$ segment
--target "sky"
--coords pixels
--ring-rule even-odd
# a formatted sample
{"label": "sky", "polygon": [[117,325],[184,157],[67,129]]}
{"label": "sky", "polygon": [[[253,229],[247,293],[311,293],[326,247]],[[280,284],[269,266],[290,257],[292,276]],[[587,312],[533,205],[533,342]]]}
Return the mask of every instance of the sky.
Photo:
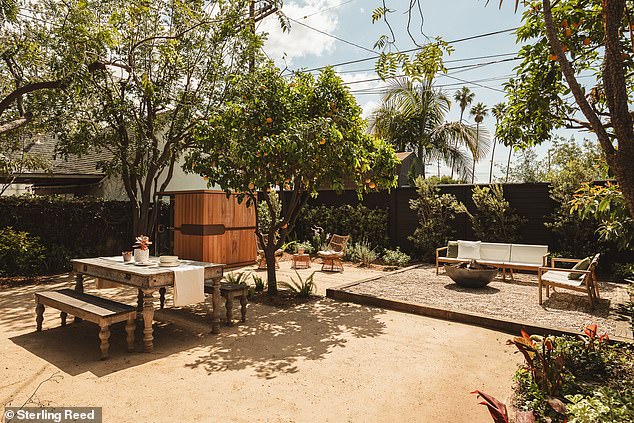
{"label": "sky", "polygon": [[[373,57],[373,45],[380,36],[389,32],[385,23],[372,23],[372,9],[381,6],[380,0],[286,0],[282,10],[291,20],[291,30],[287,33],[282,32],[276,19],[270,18],[260,23],[257,31],[269,33],[263,50],[281,68],[310,70],[314,68]],[[514,72],[513,68],[519,64],[519,60],[511,60],[519,49],[512,31],[451,43],[455,50],[444,60],[449,73],[437,76],[436,85],[443,88],[452,100],[456,90],[463,86],[468,86],[475,95],[474,104],[482,102],[490,108],[504,100],[503,84]],[[508,0],[499,10],[497,0],[491,0],[487,6],[485,0],[448,0],[444,1],[421,1],[423,15],[422,32],[429,37],[441,36],[445,41],[454,41],[469,37],[516,28],[521,24],[521,11],[514,12],[515,1]],[[381,96],[377,91],[387,83],[380,81],[358,82],[377,78],[374,68],[374,59],[358,63],[334,66],[354,94],[366,118],[380,104]],[[386,6],[394,11],[389,18],[396,35],[397,47],[401,50],[417,47],[406,32],[408,0],[386,0]],[[490,154],[476,166],[476,182],[489,182]],[[495,163],[505,164],[510,150],[500,144],[495,150]],[[413,24],[412,32],[419,43],[425,40],[420,27],[421,19],[416,19]],[[453,104],[447,120],[459,120],[460,110],[457,104]],[[496,120],[489,114],[483,123],[493,135]],[[536,149],[541,156],[546,155],[547,145]],[[496,167],[494,175],[501,176],[503,171]],[[575,136],[579,141],[588,134],[580,134]],[[569,137],[570,133],[562,130],[561,135]],[[443,166],[440,173],[449,173]],[[436,164],[432,170],[436,174]]]}

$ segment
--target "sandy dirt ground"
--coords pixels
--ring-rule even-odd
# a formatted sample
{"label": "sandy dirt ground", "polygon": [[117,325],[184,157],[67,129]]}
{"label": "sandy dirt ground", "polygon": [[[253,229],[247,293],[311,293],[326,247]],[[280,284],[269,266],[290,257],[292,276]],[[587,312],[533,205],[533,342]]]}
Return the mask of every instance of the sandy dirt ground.
{"label": "sandy dirt ground", "polygon": [[[113,327],[109,360],[99,361],[98,327],[88,322],[59,327],[58,311],[46,309],[43,333],[36,333],[33,294],[38,290],[68,286],[70,281],[52,285],[5,288],[0,290],[0,400],[1,406],[103,406],[104,422],[219,422],[490,422],[488,412],[469,391],[479,388],[505,401],[510,394],[513,374],[521,358],[505,343],[509,335],[476,327],[340,302],[322,298],[289,308],[276,308],[260,304],[249,304],[248,321],[230,328],[223,327],[221,335],[210,335],[205,306],[159,311],[155,328],[155,349],[153,353],[126,353],[124,328],[118,324]],[[99,293],[131,303],[135,303],[135,291],[127,288],[113,288]],[[139,326],[137,332],[137,350],[141,348]],[[87,292],[94,292],[90,281],[86,286]]]}

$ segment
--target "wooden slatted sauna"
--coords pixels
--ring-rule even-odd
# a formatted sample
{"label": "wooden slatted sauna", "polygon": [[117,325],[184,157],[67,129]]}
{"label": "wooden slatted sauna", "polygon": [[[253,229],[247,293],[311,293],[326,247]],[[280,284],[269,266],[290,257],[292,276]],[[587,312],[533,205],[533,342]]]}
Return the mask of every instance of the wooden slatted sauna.
{"label": "wooden slatted sauna", "polygon": [[237,196],[233,195],[228,199],[223,191],[204,190],[162,193],[170,196],[173,210],[173,253],[182,258],[235,266],[254,263],[257,255],[255,234],[255,207],[246,207],[245,202],[238,204]]}

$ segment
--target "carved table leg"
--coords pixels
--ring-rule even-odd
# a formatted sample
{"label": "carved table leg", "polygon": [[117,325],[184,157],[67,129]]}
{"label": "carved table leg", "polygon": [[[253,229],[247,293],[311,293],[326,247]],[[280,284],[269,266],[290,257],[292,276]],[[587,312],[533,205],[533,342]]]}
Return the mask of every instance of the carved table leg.
{"label": "carved table leg", "polygon": [[152,328],[154,313],[153,295],[154,290],[150,289],[148,290],[143,290],[144,297],[143,314],[144,325],[143,334],[144,352],[153,352],[153,328]]}
{"label": "carved table leg", "polygon": [[100,347],[102,356],[101,355],[101,359],[104,360],[108,358],[109,346],[110,346],[109,342],[109,338],[111,333],[110,330],[109,325],[101,323],[100,326],[100,330],[99,337],[101,341]]}
{"label": "carved table leg", "polygon": [[[75,276],[75,285],[74,290],[77,292],[83,293],[84,292],[84,288],[83,284],[84,280],[84,275],[80,273],[76,273]],[[74,316],[74,320],[73,321],[74,323],[78,323],[82,321],[82,319],[76,316]]]}
{"label": "carved table leg", "polygon": [[131,315],[127,320],[125,328],[127,336],[126,339],[127,340],[128,352],[133,352],[134,350],[134,333],[136,328],[135,319],[135,315]]}
{"label": "carved table leg", "polygon": [[42,331],[43,315],[45,308],[45,307],[42,303],[37,303],[36,308],[36,317],[37,331],[40,332]]}
{"label": "carved table leg", "polygon": [[220,312],[221,305],[220,282],[220,278],[214,278],[212,286],[212,303],[213,307],[212,316],[212,333],[216,334],[220,333]]}
{"label": "carved table leg", "polygon": [[163,287],[159,289],[160,297],[160,309],[164,309],[165,299],[166,289],[167,288]]}
{"label": "carved table leg", "polygon": [[240,298],[241,310],[241,321],[244,322],[246,321],[247,305],[247,296],[244,292],[243,294]]}
{"label": "carved table leg", "polygon": [[225,307],[226,309],[226,325],[228,326],[232,326],[232,315],[233,301],[233,297],[232,293],[228,292],[226,295]]}
{"label": "carved table leg", "polygon": [[144,302],[143,298],[144,298],[142,289],[138,289],[137,302],[137,311],[138,313],[142,313],[143,311],[143,306]]}
{"label": "carved table leg", "polygon": [[60,314],[61,322],[61,326],[66,326],[67,314],[67,312],[62,311]]}

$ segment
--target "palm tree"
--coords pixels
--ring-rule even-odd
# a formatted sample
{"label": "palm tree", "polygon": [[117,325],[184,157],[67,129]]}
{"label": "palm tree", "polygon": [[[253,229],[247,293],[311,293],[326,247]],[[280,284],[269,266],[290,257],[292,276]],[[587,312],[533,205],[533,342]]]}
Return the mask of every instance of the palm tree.
{"label": "palm tree", "polygon": [[[475,95],[468,87],[464,86],[462,88],[456,91],[454,95],[454,99],[458,104],[461,110],[460,115],[460,122],[463,123],[463,116],[466,109],[469,105],[473,102]],[[451,169],[451,177],[453,180],[454,172],[454,166],[452,162]]]}
{"label": "palm tree", "polygon": [[428,159],[441,159],[448,163],[453,163],[462,175],[467,175],[469,164],[467,156],[458,147],[459,143],[464,143],[469,150],[481,152],[488,145],[484,142],[479,150],[477,144],[477,133],[474,127],[460,122],[446,122],[445,118],[452,103],[442,90],[434,88],[432,79],[416,83],[407,78],[394,78],[383,98],[381,106],[372,114],[370,130],[377,136],[387,139],[399,150],[412,151],[416,154],[414,173],[425,177],[425,164]]}
{"label": "palm tree", "polygon": [[[491,110],[492,114],[495,118],[496,122],[496,133],[499,123],[502,118],[505,111],[506,105],[503,103],[497,103]],[[494,159],[496,143],[496,139],[494,136],[492,146],[492,152],[490,168],[489,183],[493,182],[492,181],[492,177],[494,164]]]}
{"label": "palm tree", "polygon": [[477,160],[481,157],[478,153],[480,149],[479,147],[480,129],[480,124],[488,113],[488,110],[484,103],[478,103],[470,109],[470,113],[474,118],[476,122],[476,145],[472,152],[473,156],[472,179],[472,185],[475,181],[475,168]]}

